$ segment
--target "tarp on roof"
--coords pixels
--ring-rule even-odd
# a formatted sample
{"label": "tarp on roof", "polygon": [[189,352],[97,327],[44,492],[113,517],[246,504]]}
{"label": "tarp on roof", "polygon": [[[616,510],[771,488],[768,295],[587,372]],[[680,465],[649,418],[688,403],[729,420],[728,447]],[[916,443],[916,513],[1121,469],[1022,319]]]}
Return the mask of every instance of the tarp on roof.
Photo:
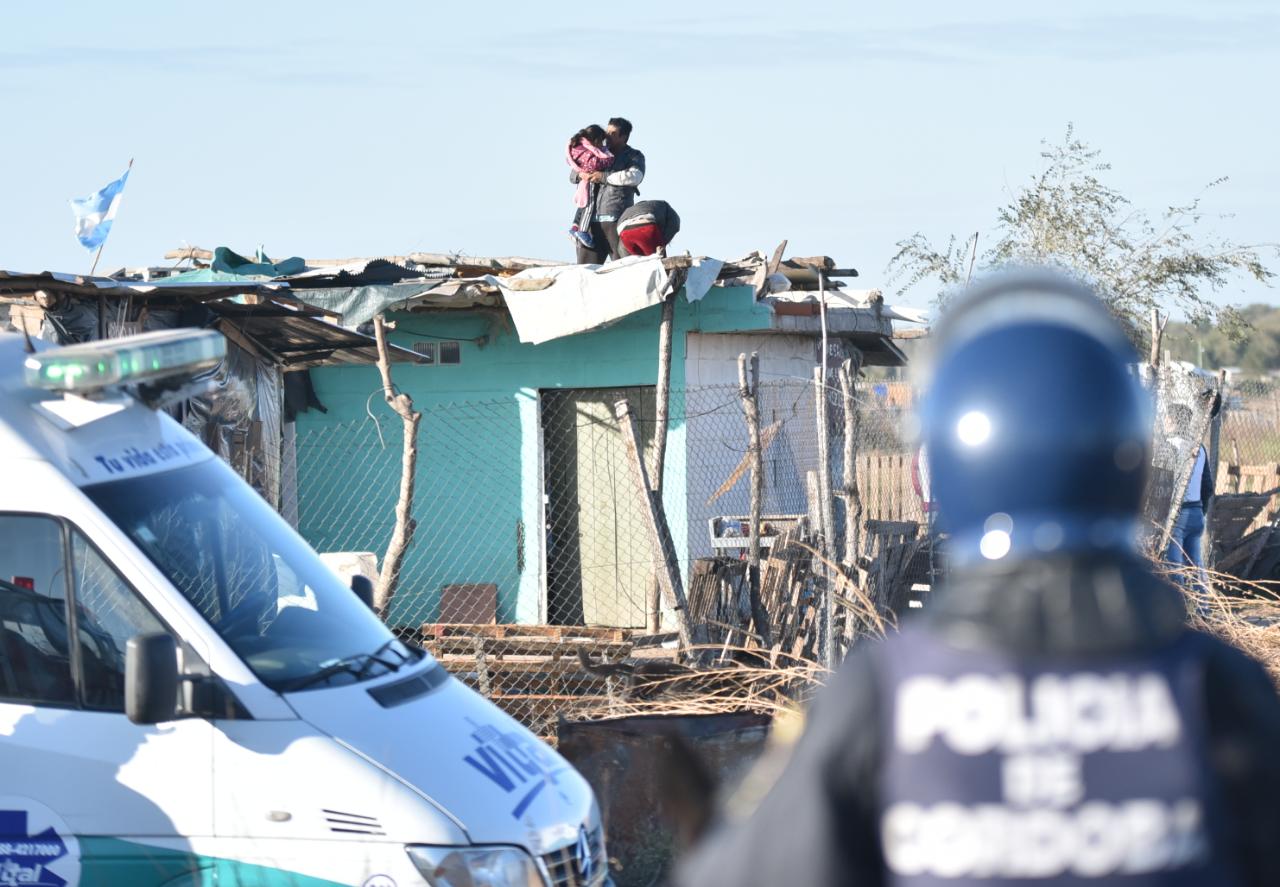
{"label": "tarp on roof", "polygon": [[300,273],[306,269],[305,260],[299,257],[291,257],[274,263],[259,250],[257,256],[253,259],[246,258],[225,247],[218,247],[214,249],[211,270],[239,275],[277,277]]}
{"label": "tarp on roof", "polygon": [[381,258],[353,262],[342,265],[332,265],[316,268],[290,276],[289,283],[296,288],[335,287],[355,287],[398,283],[417,278],[443,278],[455,276],[452,268],[421,270]]}
{"label": "tarp on roof", "polygon": [[388,310],[407,306],[410,301],[429,293],[439,285],[437,281],[423,280],[403,283],[350,287],[336,287],[302,290],[292,294],[307,304],[341,316],[341,325],[353,330]]}
{"label": "tarp on roof", "polygon": [[215,270],[211,268],[198,268],[161,278],[153,279],[148,283],[158,286],[184,286],[193,284],[212,283],[254,283],[271,280],[263,275],[247,275]]}
{"label": "tarp on roof", "polygon": [[[507,278],[488,276],[485,281],[499,288],[510,311],[521,342],[535,344],[599,328],[645,308],[661,303],[681,283],[666,268],[661,258],[635,256],[602,265],[576,265],[529,269]],[[719,260],[703,259],[687,270],[684,280],[687,299],[691,302],[701,299],[715,281],[722,265]]]}
{"label": "tarp on roof", "polygon": [[203,300],[224,298],[243,293],[256,293],[282,296],[287,295],[288,283],[257,278],[242,278],[238,276],[229,281],[175,281],[171,278],[154,281],[121,280],[107,277],[95,277],[55,272],[24,273],[0,270],[0,293],[26,295],[41,289],[80,296],[114,295],[146,300],[158,295],[166,299],[181,298]]}
{"label": "tarp on roof", "polygon": [[[376,339],[293,309],[286,305],[242,305],[231,302],[218,302],[207,306],[218,318],[216,327],[233,341],[242,338],[275,358],[287,370],[344,364],[374,364],[378,358]],[[388,343],[388,356],[392,363],[422,363],[425,359],[411,350]]]}

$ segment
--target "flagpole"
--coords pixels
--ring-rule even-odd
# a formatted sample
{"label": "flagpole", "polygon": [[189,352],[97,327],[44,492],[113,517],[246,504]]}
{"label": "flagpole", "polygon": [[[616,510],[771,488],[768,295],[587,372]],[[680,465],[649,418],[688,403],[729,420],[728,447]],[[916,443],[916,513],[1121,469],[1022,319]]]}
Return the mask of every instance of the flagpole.
{"label": "flagpole", "polygon": [[[89,276],[93,276],[95,272],[104,248],[105,248],[105,240],[100,245],[95,255],[89,274]],[[127,172],[131,171],[134,160],[132,157],[128,163]]]}
{"label": "flagpole", "polygon": [[105,240],[104,243],[100,245],[95,255],[89,274],[89,276],[93,276],[105,245]]}

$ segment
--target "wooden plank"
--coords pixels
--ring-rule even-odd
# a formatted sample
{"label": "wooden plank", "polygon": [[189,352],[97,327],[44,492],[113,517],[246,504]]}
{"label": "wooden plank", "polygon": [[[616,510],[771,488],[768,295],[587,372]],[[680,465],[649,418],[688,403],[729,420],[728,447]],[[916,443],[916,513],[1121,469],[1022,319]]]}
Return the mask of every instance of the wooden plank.
{"label": "wooden plank", "polygon": [[632,631],[618,628],[535,624],[492,624],[426,623],[421,626],[420,630],[424,638],[436,638],[477,635],[492,638],[543,638],[566,639],[574,641],[628,641],[632,636]]}
{"label": "wooden plank", "polygon": [[455,622],[465,624],[496,624],[496,615],[498,586],[493,583],[461,583],[442,586],[441,593],[439,621],[445,623]]}
{"label": "wooden plank", "polygon": [[596,642],[589,644],[567,640],[523,638],[447,637],[427,641],[427,647],[433,654],[448,655],[462,655],[480,648],[487,655],[497,657],[517,656],[558,658],[575,656],[580,647],[589,646],[594,655],[601,655],[611,659],[626,657],[633,647],[629,642],[618,643]]}
{"label": "wooden plank", "polygon": [[789,242],[784,239],[776,248],[766,266],[766,274],[770,276],[777,273],[787,246]]}
{"label": "wooden plank", "polygon": [[[1223,552],[1220,557],[1217,567],[1218,571],[1233,575],[1237,569],[1253,563],[1271,535],[1271,527],[1267,526],[1251,532],[1230,549]],[[1240,576],[1247,578],[1247,573],[1246,569],[1239,569]]]}
{"label": "wooden plank", "polygon": [[918,534],[920,525],[914,521],[892,520],[867,520],[865,526],[867,533],[882,537],[895,537],[895,541],[904,541],[915,538]]}
{"label": "wooden plank", "polygon": [[790,587],[798,550],[793,544],[794,534],[790,531],[785,531],[779,536],[771,549],[762,569],[760,594],[762,603],[769,615],[771,621],[779,625],[786,621],[788,616],[787,609],[790,602]]}
{"label": "wooden plank", "polygon": [[805,582],[795,575],[796,570],[788,569],[787,578],[782,590],[786,597],[785,608],[780,617],[779,640],[774,649],[793,653],[797,639],[802,629],[802,624],[806,614],[805,611],[813,609],[801,603]]}
{"label": "wooden plank", "polygon": [[650,535],[654,571],[661,586],[666,606],[673,611],[682,647],[689,648],[703,639],[696,636],[689,623],[686,600],[673,540],[666,521],[661,500],[654,496],[645,464],[640,452],[639,436],[629,403],[625,399],[617,402],[615,408],[636,490]]}

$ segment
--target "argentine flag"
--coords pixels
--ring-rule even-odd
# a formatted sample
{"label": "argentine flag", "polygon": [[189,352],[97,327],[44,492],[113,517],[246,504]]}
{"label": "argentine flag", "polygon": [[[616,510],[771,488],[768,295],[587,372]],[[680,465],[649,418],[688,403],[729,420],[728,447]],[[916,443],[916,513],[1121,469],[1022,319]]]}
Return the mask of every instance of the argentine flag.
{"label": "argentine flag", "polygon": [[70,200],[75,219],[75,234],[80,243],[87,249],[92,250],[101,246],[109,233],[121,200],[121,195],[129,174],[127,169],[124,175],[86,198]]}

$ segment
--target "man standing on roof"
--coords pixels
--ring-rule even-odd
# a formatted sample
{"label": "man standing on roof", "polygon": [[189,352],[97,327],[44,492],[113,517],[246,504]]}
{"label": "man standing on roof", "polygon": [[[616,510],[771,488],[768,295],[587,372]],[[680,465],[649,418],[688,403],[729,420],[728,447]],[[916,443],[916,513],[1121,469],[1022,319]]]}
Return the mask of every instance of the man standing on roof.
{"label": "man standing on roof", "polygon": [[[580,242],[576,242],[576,260],[578,264],[601,264],[609,258],[617,259],[622,256],[617,228],[618,221],[623,212],[633,205],[645,175],[645,159],[643,153],[628,144],[633,125],[625,118],[615,117],[608,120],[606,145],[614,156],[614,161],[608,172],[596,172],[586,177],[588,181],[604,184],[596,201],[595,215],[589,227],[594,246],[588,248]],[[570,172],[570,182],[578,183],[578,173]]]}
{"label": "man standing on roof", "polygon": [[622,254],[626,256],[650,256],[660,253],[665,254],[665,249],[680,229],[680,218],[668,202],[660,200],[646,200],[637,202],[622,213],[616,224]]}

